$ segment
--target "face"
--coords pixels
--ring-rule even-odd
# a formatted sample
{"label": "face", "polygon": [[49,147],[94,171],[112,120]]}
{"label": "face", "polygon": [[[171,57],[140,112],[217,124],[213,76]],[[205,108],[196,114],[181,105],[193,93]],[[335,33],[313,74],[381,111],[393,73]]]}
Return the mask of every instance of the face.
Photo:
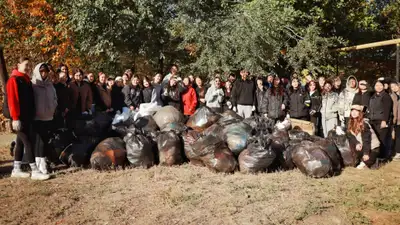
{"label": "face", "polygon": [[171,73],[174,74],[178,73],[178,68],[176,66],[172,66],[171,69]]}
{"label": "face", "polygon": [[375,91],[379,93],[383,91],[384,89],[384,85],[382,83],[378,82],[375,84]]}
{"label": "face", "polygon": [[162,79],[161,78],[161,74],[156,74],[154,78],[154,82],[157,84],[160,84]]}
{"label": "face", "polygon": [[355,79],[350,79],[349,82],[349,86],[352,88],[356,88],[356,83]]}
{"label": "face", "polygon": [[324,89],[327,93],[331,92],[332,88],[331,84],[328,83],[324,85]]}
{"label": "face", "polygon": [[177,80],[175,79],[171,79],[170,82],[169,82],[171,87],[173,87],[177,85]]}
{"label": "face", "polygon": [[147,88],[148,86],[149,88],[150,84],[147,80],[148,79],[144,79],[143,82],[143,86]]}
{"label": "face", "polygon": [[384,85],[384,89],[387,90],[389,89],[389,84],[385,83]]}
{"label": "face", "polygon": [[230,83],[229,81],[225,83],[226,90],[227,89],[231,89],[232,87],[231,81]]}
{"label": "face", "polygon": [[196,83],[198,86],[202,86],[203,83],[201,78],[197,77],[199,78],[196,78]]}
{"label": "face", "polygon": [[306,78],[307,82],[310,82],[312,79],[311,75],[308,75],[304,78]]}
{"label": "face", "polygon": [[189,78],[185,78],[183,79],[183,83],[185,86],[189,86],[190,82],[190,79]]}
{"label": "face", "polygon": [[366,90],[367,88],[368,87],[364,84],[359,84],[360,91],[361,90]]}
{"label": "face", "polygon": [[360,114],[361,113],[357,110],[354,110],[354,108],[351,112],[351,117],[354,118],[358,118]]}
{"label": "face", "polygon": [[65,72],[60,72],[59,75],[59,82],[64,83],[67,81],[67,76]]}
{"label": "face", "polygon": [[293,79],[292,82],[292,87],[296,89],[297,88],[299,87],[299,83],[297,79]]}
{"label": "face", "polygon": [[318,81],[320,86],[323,87],[325,83],[325,78],[323,77],[319,77]]}
{"label": "face", "polygon": [[189,76],[189,81],[192,82],[194,82],[194,76],[192,75]]}
{"label": "face", "polygon": [[136,77],[132,78],[132,82],[131,80],[133,86],[135,86],[139,85],[139,79]]}
{"label": "face", "polygon": [[93,73],[89,73],[87,76],[89,82],[94,82],[95,79]]}
{"label": "face", "polygon": [[[106,82],[106,75],[105,74],[101,74],[99,77],[99,81],[101,84],[105,84]],[[90,81],[89,75],[88,77],[89,81]]]}
{"label": "face", "polygon": [[107,85],[111,87],[112,86],[114,85],[114,80],[108,80],[107,83]]}
{"label": "face", "polygon": [[61,72],[67,73],[67,67],[65,66],[63,66],[59,69],[61,69]]}
{"label": "face", "polygon": [[221,86],[221,82],[219,78],[215,79],[214,83],[215,81],[215,86],[216,88],[220,88]]}
{"label": "face", "polygon": [[79,82],[83,80],[83,74],[82,74],[79,72],[74,74],[74,79]]}
{"label": "face", "polygon": [[310,82],[309,85],[309,90],[311,91],[315,91],[316,89],[316,83],[312,82]]}
{"label": "face", "polygon": [[236,77],[231,75],[229,77],[229,81],[232,82],[234,82],[236,79]]}
{"label": "face", "polygon": [[257,80],[257,86],[259,87],[263,87],[263,81],[261,80]]}
{"label": "face", "polygon": [[43,71],[41,72],[40,73],[40,74],[42,78],[42,80],[44,80],[48,77],[49,73],[48,71]]}
{"label": "face", "polygon": [[395,83],[392,83],[390,86],[391,91],[395,93],[399,92],[399,85]]}
{"label": "face", "polygon": [[118,87],[122,87],[124,85],[123,82],[123,81],[118,80],[120,81],[115,81],[115,83]]}
{"label": "face", "polygon": [[274,82],[273,81],[273,76],[269,75],[267,78],[267,82],[270,83]]}
{"label": "face", "polygon": [[248,71],[244,70],[243,69],[240,73],[241,76],[243,80],[247,79],[248,73],[249,75]]}
{"label": "face", "polygon": [[29,74],[30,70],[30,65],[28,60],[23,61],[22,63],[18,63],[17,68],[18,66],[18,71],[25,74]]}
{"label": "face", "polygon": [[276,79],[274,79],[274,86],[277,87],[278,87],[280,83],[280,79],[278,78]]}
{"label": "face", "polygon": [[337,87],[337,88],[341,86],[341,80],[340,79],[336,79],[334,83],[335,87]]}

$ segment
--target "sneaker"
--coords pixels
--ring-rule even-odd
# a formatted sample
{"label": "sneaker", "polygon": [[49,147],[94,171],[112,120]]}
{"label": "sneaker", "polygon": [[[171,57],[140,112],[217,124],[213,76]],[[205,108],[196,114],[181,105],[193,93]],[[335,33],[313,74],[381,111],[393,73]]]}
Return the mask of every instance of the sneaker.
{"label": "sneaker", "polygon": [[41,173],[40,171],[32,171],[31,179],[34,180],[48,180],[50,177],[50,175]]}
{"label": "sneaker", "polygon": [[396,153],[396,154],[393,158],[393,160],[398,161],[400,161],[400,153]]}
{"label": "sneaker", "polygon": [[11,177],[14,178],[29,178],[31,176],[30,173],[24,172],[22,170],[18,170],[14,169],[11,174]]}
{"label": "sneaker", "polygon": [[366,164],[363,162],[362,162],[355,168],[359,169],[363,169],[366,168]]}
{"label": "sneaker", "polygon": [[44,158],[40,158],[38,168],[40,172],[44,174],[48,174],[47,165],[46,159]]}

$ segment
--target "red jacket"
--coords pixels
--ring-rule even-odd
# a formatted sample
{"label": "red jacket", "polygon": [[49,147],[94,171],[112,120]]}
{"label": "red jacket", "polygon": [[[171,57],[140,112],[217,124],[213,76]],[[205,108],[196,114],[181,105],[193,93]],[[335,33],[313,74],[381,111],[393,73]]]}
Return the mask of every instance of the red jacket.
{"label": "red jacket", "polygon": [[184,111],[184,115],[193,115],[196,110],[197,102],[197,97],[195,89],[191,86],[189,86],[186,91],[182,95],[182,99]]}

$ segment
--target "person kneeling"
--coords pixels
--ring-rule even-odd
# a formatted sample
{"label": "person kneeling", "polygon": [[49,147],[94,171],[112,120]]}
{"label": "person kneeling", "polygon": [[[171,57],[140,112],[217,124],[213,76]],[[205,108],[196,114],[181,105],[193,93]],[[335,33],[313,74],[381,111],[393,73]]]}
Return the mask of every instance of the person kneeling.
{"label": "person kneeling", "polygon": [[380,144],[379,140],[375,132],[372,128],[367,119],[364,118],[364,113],[365,107],[361,105],[353,105],[351,108],[350,121],[348,126],[349,136],[349,141],[351,146],[355,146],[357,152],[357,156],[361,163],[357,167],[358,169],[362,169],[366,167],[370,167],[375,164],[377,158],[379,154]]}

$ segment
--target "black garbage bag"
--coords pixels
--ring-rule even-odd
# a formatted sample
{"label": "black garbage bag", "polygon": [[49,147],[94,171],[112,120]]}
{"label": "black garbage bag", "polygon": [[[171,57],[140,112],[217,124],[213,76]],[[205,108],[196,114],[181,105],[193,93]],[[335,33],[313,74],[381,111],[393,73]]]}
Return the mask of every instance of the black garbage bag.
{"label": "black garbage bag", "polygon": [[196,141],[201,138],[201,134],[193,130],[189,130],[183,134],[184,150],[186,156],[189,160],[191,164],[200,166],[204,166],[203,162],[201,161],[201,157],[194,153],[193,146]]}
{"label": "black garbage bag", "polygon": [[173,122],[171,123],[170,123],[166,125],[165,126],[162,130],[164,132],[173,131],[177,133],[177,134],[181,134],[187,130],[187,128],[185,124],[183,123],[177,122]]}
{"label": "black garbage bag", "polygon": [[215,124],[214,124],[203,131],[203,135],[205,136],[212,135],[218,137],[223,138],[223,133],[224,127],[220,125],[217,123]]}
{"label": "black garbage bag", "polygon": [[322,150],[320,146],[317,145],[310,141],[302,141],[299,145],[295,146],[292,152],[292,159],[297,168],[304,174],[311,177],[316,178],[330,177],[333,174],[332,163],[329,156]]}
{"label": "black garbage bag", "polygon": [[304,131],[297,129],[292,129],[294,130],[289,130],[288,135],[289,133],[289,139],[292,140],[297,140],[301,141],[306,140],[310,140],[311,135],[308,133]]}
{"label": "black garbage bag", "polygon": [[97,125],[93,119],[90,120],[76,120],[72,129],[76,135],[77,136],[90,136],[94,135],[98,136],[99,131],[100,133],[100,128],[98,124]]}
{"label": "black garbage bag", "polygon": [[113,124],[113,130],[118,133],[120,137],[124,137],[129,133],[136,134],[141,132],[141,130],[137,128],[134,124],[132,124],[128,126],[123,125],[119,125],[115,126]]}
{"label": "black garbage bag", "polygon": [[93,119],[94,121],[100,129],[100,131],[105,132],[109,130],[111,126],[112,120],[113,122],[113,117],[109,114],[111,113],[103,112],[99,112],[101,113],[96,113],[96,114]]}
{"label": "black garbage bag", "polygon": [[270,144],[271,140],[267,138],[267,140],[261,138],[256,142],[250,143],[246,149],[240,153],[239,158],[238,157],[240,171],[243,173],[252,173],[265,172],[270,165],[272,165],[276,157],[276,153],[270,148]]}
{"label": "black garbage bag", "polygon": [[149,115],[147,116],[140,117],[134,122],[134,126],[140,130],[144,133],[153,132],[155,132],[159,130],[159,128],[157,124],[153,118],[153,117]]}
{"label": "black garbage bag", "polygon": [[346,134],[342,135],[338,135],[335,129],[328,132],[328,139],[334,142],[340,153],[343,164],[343,166],[347,167],[348,166],[353,167],[357,165],[358,164],[357,155],[355,148],[352,146],[350,146],[350,144]]}
{"label": "black garbage bag", "polygon": [[127,158],[130,163],[133,167],[136,167],[149,168],[154,165],[154,154],[152,149],[153,145],[151,140],[150,140],[146,137],[140,134],[136,135],[129,133],[128,134],[128,135],[124,137],[124,140],[126,144],[127,156]]}
{"label": "black garbage bag", "polygon": [[189,119],[186,124],[189,127],[198,132],[202,132],[207,128],[214,124],[215,123],[219,120],[221,116],[216,113],[208,107],[204,106],[196,110],[196,111],[193,115],[189,117]]}
{"label": "black garbage bag", "polygon": [[259,116],[253,116],[243,120],[243,122],[251,126],[253,130],[253,135],[259,136],[260,135],[269,133],[273,130],[275,122],[274,120],[267,118]]}
{"label": "black garbage bag", "polygon": [[169,131],[167,132],[162,132],[158,135],[157,140],[157,144],[159,152],[159,159],[160,165],[164,165],[169,166],[182,164],[184,162],[183,153],[183,149],[182,142],[178,135],[173,131]]}
{"label": "black garbage bag", "polygon": [[331,160],[332,164],[332,168],[335,176],[336,175],[339,174],[342,168],[341,158],[340,153],[334,142],[328,139],[319,138],[319,140],[318,140],[315,138],[313,138],[313,143],[320,146],[321,149],[328,155]]}
{"label": "black garbage bag", "polygon": [[185,119],[182,113],[172,106],[166,106],[157,111],[157,112],[153,117],[154,120],[160,129],[163,130],[166,125],[174,122],[183,123],[185,122]]}
{"label": "black garbage bag", "polygon": [[126,166],[126,158],[127,152],[125,148],[125,145],[122,139],[118,137],[114,137],[112,138],[108,138],[102,141],[97,145],[90,158],[90,162],[93,169],[104,170],[115,168],[121,166]]}
{"label": "black garbage bag", "polygon": [[215,172],[219,172],[230,173],[234,171],[237,166],[237,162],[234,156],[224,142],[220,138],[210,135],[208,136],[204,136],[197,140],[193,146],[193,153],[194,157],[200,157],[201,161],[211,170]]}
{"label": "black garbage bag", "polygon": [[224,127],[229,125],[239,123],[244,121],[242,120],[231,117],[221,117],[217,122],[217,124]]}
{"label": "black garbage bag", "polygon": [[49,141],[49,145],[51,148],[51,150],[48,156],[49,161],[52,162],[57,165],[57,164],[61,163],[59,159],[60,156],[62,151],[68,146],[73,143],[77,142],[78,140],[74,133],[70,130],[65,128],[61,128],[54,131],[51,135],[51,137]]}
{"label": "black garbage bag", "polygon": [[66,147],[61,153],[59,158],[61,162],[65,165],[73,167],[84,167],[88,165],[89,165],[91,155],[93,151],[96,146],[91,143],[73,143]]}
{"label": "black garbage bag", "polygon": [[248,142],[248,139],[251,137],[252,129],[248,124],[241,122],[237,123],[231,124],[230,125],[226,125],[223,131],[223,139],[226,143],[228,147],[235,155],[239,155],[247,146]]}
{"label": "black garbage bag", "polygon": [[236,111],[231,110],[228,110],[224,111],[221,115],[222,118],[233,118],[239,120],[243,120],[243,117],[242,117],[235,112]]}
{"label": "black garbage bag", "polygon": [[272,143],[271,142],[271,147],[276,153],[281,152],[285,151],[285,150],[289,144],[289,136],[288,131],[284,130],[275,129],[272,133],[271,137]]}

